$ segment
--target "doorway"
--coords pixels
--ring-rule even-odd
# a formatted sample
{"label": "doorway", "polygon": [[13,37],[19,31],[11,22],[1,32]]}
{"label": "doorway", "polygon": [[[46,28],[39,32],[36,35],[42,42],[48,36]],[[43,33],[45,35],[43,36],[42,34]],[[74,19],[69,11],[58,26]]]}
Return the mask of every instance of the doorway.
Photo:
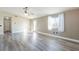
{"label": "doorway", "polygon": [[36,31],[36,27],[37,23],[35,19],[33,22],[33,31]]}
{"label": "doorway", "polygon": [[11,33],[11,17],[4,17],[4,33]]}

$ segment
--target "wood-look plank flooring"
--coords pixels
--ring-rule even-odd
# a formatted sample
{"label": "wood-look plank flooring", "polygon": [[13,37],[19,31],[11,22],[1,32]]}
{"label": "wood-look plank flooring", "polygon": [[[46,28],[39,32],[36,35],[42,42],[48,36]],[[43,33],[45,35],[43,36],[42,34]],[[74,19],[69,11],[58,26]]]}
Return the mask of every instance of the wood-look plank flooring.
{"label": "wood-look plank flooring", "polygon": [[49,37],[39,34],[35,33],[30,33],[26,34],[20,33],[13,34],[9,33],[5,33],[4,35],[0,35],[0,51],[79,51],[79,43],[72,42],[65,40],[57,38]]}

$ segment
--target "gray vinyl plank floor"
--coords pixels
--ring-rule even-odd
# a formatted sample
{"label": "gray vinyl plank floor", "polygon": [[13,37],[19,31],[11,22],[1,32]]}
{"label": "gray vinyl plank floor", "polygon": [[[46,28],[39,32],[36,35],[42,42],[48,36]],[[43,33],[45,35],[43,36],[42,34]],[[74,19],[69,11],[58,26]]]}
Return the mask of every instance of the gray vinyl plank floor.
{"label": "gray vinyl plank floor", "polygon": [[0,51],[79,51],[79,43],[77,43],[65,40],[57,38],[50,37],[35,33],[27,33],[29,34],[17,33],[13,34],[9,33],[5,33],[4,35],[0,35]]}

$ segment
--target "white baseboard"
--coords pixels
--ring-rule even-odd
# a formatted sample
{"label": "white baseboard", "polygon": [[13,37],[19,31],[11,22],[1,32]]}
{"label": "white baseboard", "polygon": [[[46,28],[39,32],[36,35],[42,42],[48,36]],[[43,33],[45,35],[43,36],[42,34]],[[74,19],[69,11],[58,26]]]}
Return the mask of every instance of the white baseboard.
{"label": "white baseboard", "polygon": [[61,39],[68,40],[74,42],[79,43],[79,40],[66,37],[59,36],[51,34],[41,32],[37,32],[37,33],[42,34],[47,36],[56,37]]}

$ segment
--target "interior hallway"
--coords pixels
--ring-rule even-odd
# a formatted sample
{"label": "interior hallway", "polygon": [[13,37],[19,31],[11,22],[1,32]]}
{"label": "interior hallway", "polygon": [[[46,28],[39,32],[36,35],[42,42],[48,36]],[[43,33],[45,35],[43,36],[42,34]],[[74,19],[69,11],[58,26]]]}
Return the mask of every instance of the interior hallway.
{"label": "interior hallway", "polygon": [[0,35],[0,50],[3,51],[78,51],[79,49],[79,43],[77,43],[65,40],[57,38],[45,36],[37,33],[26,33],[28,34],[20,33],[13,34],[9,33],[5,33],[4,35]]}

